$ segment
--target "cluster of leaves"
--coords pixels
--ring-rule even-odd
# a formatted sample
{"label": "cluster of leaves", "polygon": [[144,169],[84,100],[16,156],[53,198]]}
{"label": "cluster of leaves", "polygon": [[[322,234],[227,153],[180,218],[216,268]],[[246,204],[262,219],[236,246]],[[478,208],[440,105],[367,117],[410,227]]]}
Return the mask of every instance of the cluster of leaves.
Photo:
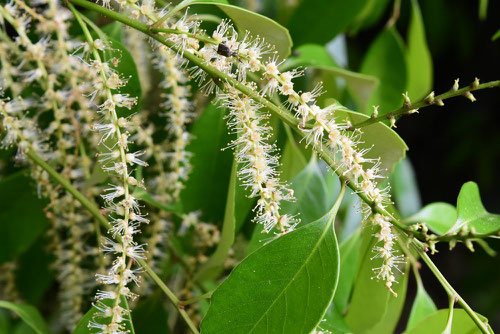
{"label": "cluster of leaves", "polygon": [[[179,205],[174,208],[155,202],[147,191],[137,191],[134,195],[160,210],[183,213],[201,210],[204,220],[221,226],[221,240],[203,265],[194,273],[192,280],[207,290],[215,289],[209,303],[202,299],[200,303],[204,319],[200,326],[204,333],[309,333],[315,329],[340,333],[358,332],[383,333],[393,332],[400,321],[406,298],[410,266],[404,266],[396,290],[399,298],[394,298],[384,286],[372,279],[372,268],[378,265],[371,254],[375,239],[371,227],[362,228],[357,195],[343,191],[337,176],[298,142],[289,128],[274,118],[270,120],[281,151],[281,175],[294,189],[296,200],[283,206],[283,213],[299,216],[301,220],[297,230],[278,238],[260,233],[261,228],[250,223],[253,203],[236,177],[237,166],[229,150],[223,150],[233,138],[227,131],[224,111],[212,105],[203,105],[201,115],[190,129],[193,139],[187,150],[193,153],[192,163],[193,169],[182,193]],[[190,6],[196,12],[231,18],[240,30],[248,30],[275,45],[278,53],[284,58],[290,56],[294,40],[294,54],[282,65],[284,69],[299,66],[308,67],[307,79],[300,83],[306,91],[321,79],[328,91],[323,101],[326,106],[334,99],[359,111],[341,110],[335,115],[340,120],[349,119],[354,125],[368,119],[374,105],[379,105],[381,115],[403,105],[402,92],[408,91],[411,100],[421,99],[430,92],[432,85],[432,62],[426,42],[424,26],[417,1],[411,0],[411,15],[405,42],[392,24],[384,28],[369,46],[357,71],[340,63],[348,57],[346,49],[338,46],[345,42],[345,34],[369,28],[387,16],[389,1],[304,0],[294,7],[282,0],[274,4],[278,23],[264,16],[224,2],[193,1]],[[16,284],[21,298],[30,305],[1,301],[0,307],[15,312],[25,323],[20,325],[0,311],[0,332],[28,333],[30,328],[37,333],[49,333],[48,327],[34,304],[47,315],[51,324],[57,321],[57,314],[50,314],[49,296],[53,293],[54,274],[49,270],[50,255],[46,255],[43,234],[48,225],[44,212],[45,202],[37,197],[35,187],[25,173],[9,165],[1,172],[5,175],[0,181],[0,263],[16,260],[19,265]],[[369,157],[381,158],[382,168],[390,179],[393,196],[400,214],[408,225],[425,222],[429,229],[439,237],[462,233],[493,234],[500,226],[500,216],[488,213],[481,202],[477,185],[471,182],[464,185],[459,195],[456,208],[448,203],[432,203],[422,208],[410,161],[404,159],[407,146],[397,133],[381,122],[363,128],[363,147],[373,147]],[[444,330],[448,320],[448,310],[438,310],[419,279],[417,291],[405,333],[436,333]],[[172,312],[157,293],[139,302],[132,313],[129,331],[133,333],[169,332],[168,319]],[[132,78],[128,86],[132,96],[141,92],[133,59],[120,42],[121,29],[111,24],[104,32],[114,38],[113,46],[121,49],[121,70]],[[464,310],[455,310],[451,327],[454,333],[470,333],[476,326]],[[243,248],[239,264],[229,275],[224,265],[231,251]],[[93,313],[91,308],[73,333],[88,333],[87,324]],[[180,256],[190,251],[179,242]],[[90,182],[102,182],[101,175],[94,175]],[[9,162],[10,155],[8,151],[2,159]],[[318,20],[319,13],[329,20]],[[29,277],[38,277],[35,284]]]}

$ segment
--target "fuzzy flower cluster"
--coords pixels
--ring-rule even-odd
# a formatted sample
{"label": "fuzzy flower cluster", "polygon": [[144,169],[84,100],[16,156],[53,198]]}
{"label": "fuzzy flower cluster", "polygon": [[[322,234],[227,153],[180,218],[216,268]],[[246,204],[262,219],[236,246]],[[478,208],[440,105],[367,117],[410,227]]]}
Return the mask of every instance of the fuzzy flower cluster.
{"label": "fuzzy flower cluster", "polygon": [[[295,225],[290,217],[279,213],[280,201],[293,199],[293,193],[278,181],[277,158],[271,154],[276,149],[267,143],[269,128],[262,124],[264,117],[257,111],[262,106],[252,103],[246,109],[238,107],[242,100],[238,95],[232,92],[229,84],[217,81],[200,68],[195,66],[189,69],[191,77],[201,85],[203,91],[208,94],[216,91],[218,100],[230,109],[232,115],[229,125],[235,133],[242,134],[251,138],[241,138],[231,144],[236,150],[237,159],[242,167],[238,174],[246,187],[251,188],[251,197],[260,197],[256,208],[257,214],[256,221],[264,225],[264,231],[268,232],[276,225],[283,233],[292,230]],[[166,35],[168,40],[173,43],[176,54],[171,52],[171,57],[177,64],[178,69],[185,63],[181,58],[186,51],[199,57],[207,64],[255,89],[255,83],[246,81],[247,71],[255,72],[260,70],[259,66],[262,58],[270,49],[262,39],[253,39],[248,33],[240,42],[236,31],[229,21],[224,20],[212,34],[211,43],[205,42],[202,48],[196,35],[205,33],[199,29],[199,23],[194,16],[189,16],[186,11],[180,18],[175,15],[159,24],[158,28],[166,28],[179,32]],[[123,0],[118,2],[122,8],[127,10],[135,18],[140,17],[150,25],[156,22],[167,13],[167,9],[157,10],[151,1],[143,1],[139,4],[132,1]],[[242,60],[237,56],[242,54]],[[219,87],[224,87],[225,93]]]}
{"label": "fuzzy flower cluster", "polygon": [[[97,111],[99,118],[92,129],[101,135],[99,141],[103,150],[98,156],[104,170],[109,173],[115,184],[110,184],[101,195],[105,204],[105,209],[112,223],[108,232],[113,238],[104,238],[101,249],[105,253],[114,257],[111,267],[106,274],[96,274],[97,280],[101,283],[113,286],[112,288],[98,292],[96,296],[97,301],[94,305],[99,311],[89,324],[90,328],[98,329],[101,333],[119,333],[124,331],[129,312],[121,304],[122,297],[135,298],[134,294],[130,291],[129,284],[133,282],[138,284],[140,280],[139,275],[142,270],[137,261],[145,258],[144,245],[134,242],[134,235],[140,232],[140,224],[150,222],[140,211],[139,203],[131,194],[131,186],[142,186],[142,183],[131,176],[131,167],[136,165],[147,166],[147,163],[140,159],[143,151],[130,152],[128,146],[130,142],[128,129],[133,127],[128,119],[118,116],[118,108],[124,108],[131,109],[136,102],[136,98],[128,95],[119,93],[119,89],[126,85],[126,80],[115,69],[118,63],[118,59],[114,58],[103,62],[101,55],[104,51],[111,48],[103,40],[88,38],[88,42],[83,49],[82,60],[87,60],[86,65],[94,72],[92,84],[95,89],[91,95],[95,100],[100,102]],[[104,324],[97,320],[101,318],[108,319]]]}
{"label": "fuzzy flower cluster", "polygon": [[[209,37],[204,31],[200,31],[198,22],[186,14],[179,20],[167,20],[160,26],[177,32],[165,35],[180,55],[188,52],[198,57],[205,63],[254,90],[257,88],[255,83],[246,80],[249,72],[260,76],[264,83],[261,92],[262,96],[272,97],[278,93],[286,99],[285,106],[294,113],[298,119],[307,145],[312,145],[317,151],[330,150],[337,159],[336,171],[354,184],[356,189],[377,207],[384,208],[390,203],[389,188],[379,189],[377,179],[383,178],[380,169],[380,160],[368,157],[369,149],[359,147],[362,143],[360,131],[350,131],[351,127],[350,121],[340,122],[335,116],[335,111],[343,107],[336,104],[323,108],[317,105],[316,100],[322,93],[321,85],[315,87],[312,91],[302,92],[295,90],[293,80],[304,73],[295,69],[283,72],[279,70],[282,63],[277,56],[272,54],[272,48],[259,38],[253,38],[248,33],[241,38],[229,21],[224,20]],[[216,79],[208,75],[204,69],[196,66],[190,69],[190,73],[199,83],[206,93],[216,92],[220,101],[231,110],[233,116],[230,126],[237,128],[236,132],[255,135],[253,129],[262,130],[265,126],[260,125],[249,130],[234,116],[235,111],[243,112],[246,121],[250,120],[247,109],[240,107],[241,101],[240,96],[232,91],[230,84]],[[238,159],[243,162],[244,168],[239,174],[244,176],[245,184],[252,187],[252,194],[266,195],[266,191],[254,191],[263,187],[255,177],[255,170],[250,171],[247,167],[265,161],[264,169],[270,168],[264,174],[269,175],[274,183],[276,175],[273,166],[275,159],[270,157],[269,150],[262,152],[262,156],[266,156],[267,160],[256,155],[257,151],[238,149]],[[275,225],[287,228],[279,225],[279,215],[274,214],[276,205],[282,197],[278,196],[275,202],[269,202],[264,196],[259,200],[257,221],[264,223],[267,231]],[[393,279],[392,271],[376,277],[389,281]],[[197,35],[204,35],[202,47],[196,39]],[[256,140],[261,143],[268,138],[264,135]],[[270,203],[273,210],[263,210]],[[255,106],[251,109],[258,110],[260,106]],[[383,243],[386,248],[393,245]],[[381,252],[380,257],[387,258]],[[276,194],[284,194],[277,190]],[[246,148],[246,143],[240,147]],[[262,120],[257,118],[257,123]]]}
{"label": "fuzzy flower cluster", "polygon": [[[30,162],[25,158],[28,151],[34,152],[44,160],[49,161],[56,170],[78,188],[82,186],[92,167],[92,163],[84,153],[85,147],[82,136],[91,141],[94,136],[87,136],[91,101],[85,95],[89,88],[88,71],[72,54],[79,43],[68,34],[71,13],[56,0],[37,1],[37,6],[31,6],[22,0],[15,0],[0,6],[0,17],[17,32],[12,39],[4,35],[0,47],[0,82],[4,95],[13,97],[0,101],[3,127],[7,131],[1,146],[16,145],[18,150],[16,157],[19,161]],[[48,233],[50,240],[49,248],[53,253],[59,288],[59,296],[63,318],[62,325],[71,331],[83,315],[82,311],[86,304],[84,295],[90,288],[88,271],[82,269],[83,263],[94,250],[92,246],[83,244],[93,232],[88,212],[66,192],[52,184],[47,173],[35,164],[30,164],[31,175],[37,181],[38,195],[50,198],[50,204],[47,208],[47,215],[51,223]],[[43,94],[30,94],[30,98],[20,99],[26,89],[39,89]],[[40,131],[38,125],[40,118],[50,119],[50,123],[43,125],[44,130]],[[92,194],[92,186],[88,190]]]}
{"label": "fuzzy flower cluster", "polygon": [[257,216],[253,219],[258,223],[263,224],[265,232],[269,232],[276,226],[281,232],[288,229],[294,224],[292,216],[279,213],[279,203],[283,200],[290,201],[294,199],[293,192],[279,181],[277,169],[278,163],[278,156],[271,154],[276,150],[273,146],[267,143],[270,135],[271,127],[264,125],[265,117],[259,110],[261,106],[251,99],[240,94],[236,90],[227,88],[226,93],[219,93],[218,97],[224,107],[229,110],[228,126],[233,130],[237,138],[229,145],[235,148],[236,161],[241,165],[238,175],[245,187],[249,188],[251,192],[250,197],[258,197],[256,209]]}

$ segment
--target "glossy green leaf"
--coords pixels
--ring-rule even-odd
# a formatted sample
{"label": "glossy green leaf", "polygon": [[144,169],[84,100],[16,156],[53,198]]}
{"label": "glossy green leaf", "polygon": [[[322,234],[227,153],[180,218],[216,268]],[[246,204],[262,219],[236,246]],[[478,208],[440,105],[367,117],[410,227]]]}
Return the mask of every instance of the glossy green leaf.
{"label": "glossy green leaf", "polygon": [[36,183],[29,177],[25,171],[21,171],[6,177],[0,180],[0,225],[1,229],[0,238],[0,263],[13,259],[18,255],[24,253],[47,228],[48,224],[44,211],[46,201],[38,198],[36,194]]}
{"label": "glossy green leaf", "polygon": [[433,69],[432,58],[427,44],[423,20],[417,0],[411,0],[412,10],[408,33],[408,47],[407,51],[408,73],[408,85],[407,89],[411,100],[419,100],[427,95],[431,91],[433,83]]}
{"label": "glossy green leaf", "polygon": [[168,323],[168,314],[166,310],[165,303],[161,299],[159,294],[148,297],[140,302],[133,310],[132,315],[134,325],[135,333],[140,334],[159,333],[166,334],[171,333]]}
{"label": "glossy green leaf", "polygon": [[[442,333],[446,326],[448,315],[448,309],[442,309],[424,318],[409,330],[404,332],[406,334],[419,334]],[[462,309],[455,309],[453,313],[452,330],[452,334],[462,334],[481,333],[477,326],[467,313]],[[487,319],[481,316],[480,315],[481,320],[486,321]]]}
{"label": "glossy green leaf", "polygon": [[31,305],[21,304],[16,304],[6,301],[0,301],[0,308],[9,309],[15,313],[28,325],[38,334],[49,334],[48,328],[44,320],[37,309]]}
{"label": "glossy green leaf", "polygon": [[376,77],[380,80],[380,84],[371,97],[368,102],[368,107],[364,109],[364,113],[368,114],[372,113],[372,106],[380,106],[380,115],[394,110],[402,106],[403,100],[402,93],[406,92],[407,82],[407,71],[405,57],[405,52],[402,40],[397,31],[392,28],[389,28],[381,32],[369,48],[363,60],[360,72],[369,75]]}
{"label": "glossy green leaf", "polygon": [[274,333],[278,332],[309,333],[316,327],[323,317],[333,297],[338,280],[339,270],[339,252],[333,224],[342,198],[342,193],[331,210],[318,220],[278,238],[252,253],[239,264],[222,284],[213,293],[210,307],[200,326],[204,333]]}
{"label": "glossy green leaf", "polygon": [[315,44],[306,44],[301,46],[296,50],[297,56],[289,58],[287,62],[283,64],[283,69],[301,66],[318,70],[327,73],[333,77],[343,78],[353,98],[358,105],[359,106],[365,106],[366,104],[378,85],[379,81],[376,77],[343,69],[338,66],[333,60],[324,46]]}
{"label": "glossy green leaf", "polygon": [[216,278],[216,275],[222,271],[224,262],[227,257],[234,242],[235,237],[236,219],[235,215],[237,178],[237,162],[233,160],[233,164],[226,203],[225,211],[220,240],[215,251],[201,267],[194,277],[194,280],[202,281],[208,277],[212,278]]}
{"label": "glossy green leaf", "polygon": [[352,0],[348,1],[342,0],[303,0],[296,9],[287,25],[295,44],[299,45],[307,43],[313,43],[324,44],[332,39],[346,28],[356,17],[362,10],[367,2],[367,0]]}
{"label": "glossy green leaf", "polygon": [[[321,322],[317,328],[324,331],[328,330],[335,334],[352,333],[352,332],[344,321],[343,316],[336,308],[333,302],[325,314]],[[336,294],[339,292],[337,290]]]}
{"label": "glossy green leaf", "polygon": [[479,189],[475,182],[467,182],[462,187],[459,194],[457,202],[457,207],[458,217],[456,222],[452,228],[447,233],[455,233],[463,227],[467,227],[469,230],[473,228],[478,233],[491,233],[500,229],[500,215],[488,213],[485,209],[481,201]]}
{"label": "glossy green leaf", "polygon": [[406,223],[412,224],[421,222],[425,222],[431,231],[440,235],[445,234],[454,224],[456,222],[457,214],[456,208],[452,205],[447,203],[442,202],[430,203],[432,204],[427,205],[418,212],[405,220]]}
{"label": "glossy green leaf", "polygon": [[413,327],[424,318],[437,311],[437,309],[432,299],[428,294],[422,284],[420,282],[417,286],[417,291],[415,299],[413,303],[407,325],[407,331]]}
{"label": "glossy green leaf", "polygon": [[287,140],[283,149],[283,153],[280,162],[280,179],[284,182],[288,182],[307,166],[307,161],[302,151],[295,140],[289,126],[285,124],[285,128],[287,136]]}
{"label": "glossy green leaf", "polygon": [[[82,334],[99,333],[99,329],[89,328],[88,325],[91,320],[100,324],[109,324],[110,318],[94,317],[95,314],[100,312],[93,306],[84,316],[79,322],[75,328],[72,334]],[[130,334],[135,334],[133,323],[130,314],[124,316],[125,320],[122,322],[125,326],[125,330],[129,330]],[[128,304],[125,298],[122,296],[120,304],[121,307],[127,310],[129,310]],[[102,302],[110,307],[114,301],[107,299]]]}
{"label": "glossy green leaf", "polygon": [[357,261],[358,257],[358,254],[361,242],[361,233],[359,228],[352,236],[340,245],[340,268],[341,268],[338,286],[334,300],[334,304],[339,313],[343,314],[348,304],[349,299],[353,286],[358,265]]}
{"label": "glossy green leaf", "polygon": [[[384,282],[379,281],[372,279],[374,275],[372,269],[380,266],[382,260],[378,258],[371,260],[373,256],[372,250],[378,240],[373,235],[376,231],[373,226],[366,226],[362,231],[362,240],[358,255],[358,270],[354,284],[354,288],[345,320],[350,329],[355,333],[378,333],[382,334],[394,332],[404,305],[405,298],[408,280],[408,265],[400,267],[403,274],[396,273],[396,279],[399,283],[393,285],[393,289],[398,295],[398,297],[394,297],[385,286]],[[400,252],[399,246],[395,245],[394,248]]]}
{"label": "glossy green leaf", "polygon": [[[381,174],[387,176],[390,174],[394,167],[401,159],[405,157],[408,147],[398,134],[383,123],[378,122],[362,128],[362,143],[358,146],[361,148],[366,148],[370,149],[366,156],[366,157],[376,159],[381,157]],[[353,124],[358,124],[370,117],[344,108],[340,109],[335,111],[335,117],[339,122],[343,122],[347,119]]]}
{"label": "glossy green leaf", "polygon": [[224,150],[230,142],[231,138],[227,129],[224,110],[210,104],[194,124],[191,131],[192,137],[191,141],[186,150],[193,153],[191,160],[192,171],[181,194],[182,209],[186,212],[201,210],[206,221],[216,222],[224,216],[225,204],[233,157],[230,149]]}
{"label": "glossy green leaf", "polygon": [[202,5],[211,4],[215,5],[219,8],[233,21],[238,29],[238,31],[244,35],[245,31],[249,31],[254,36],[259,36],[265,39],[265,41],[275,46],[275,49],[278,53],[281,59],[285,59],[291,54],[292,40],[287,29],[273,20],[267,17],[240,7],[228,4],[224,4],[219,2],[209,1],[196,1],[191,5],[204,4]]}
{"label": "glossy green leaf", "polygon": [[403,218],[414,214],[420,210],[422,206],[420,195],[414,170],[411,163],[407,157],[396,164],[393,172],[389,178],[389,182],[391,186],[391,193],[395,202],[399,212]]}
{"label": "glossy green leaf", "polygon": [[[296,215],[301,220],[300,225],[304,225],[316,220],[327,212],[334,202],[339,188],[336,176],[327,170],[325,166],[319,163],[314,155],[307,166],[295,177],[290,182],[290,188],[294,191],[295,201],[291,202],[281,202],[281,214]],[[262,233],[263,228],[262,225],[256,225],[254,231],[247,253],[249,253],[262,246],[264,242],[270,238],[269,234]]]}

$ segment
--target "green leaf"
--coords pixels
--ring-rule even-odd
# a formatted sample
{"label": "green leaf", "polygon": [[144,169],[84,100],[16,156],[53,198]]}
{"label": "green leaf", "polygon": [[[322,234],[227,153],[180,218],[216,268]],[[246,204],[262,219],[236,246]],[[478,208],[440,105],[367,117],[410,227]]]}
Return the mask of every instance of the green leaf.
{"label": "green leaf", "polygon": [[453,205],[446,203],[442,202],[430,203],[432,204],[427,205],[418,212],[405,220],[405,223],[414,223],[425,222],[431,231],[440,235],[444,234],[453,226],[455,222],[457,217],[457,213],[456,209]]}
{"label": "green leaf", "polygon": [[[54,261],[53,255],[47,253],[47,241],[42,234],[36,241],[26,252],[19,256],[17,261],[16,280],[16,286],[23,301],[36,306],[40,305],[46,292],[53,283],[55,274],[51,267]],[[36,284],[33,284],[33,277],[36,277]]]}
{"label": "green leaf", "polygon": [[14,312],[28,325],[38,334],[49,334],[48,328],[44,320],[36,308],[30,305],[22,304],[16,304],[6,301],[0,301],[0,308],[5,308],[10,310]]}
{"label": "green leaf", "polygon": [[[446,326],[448,315],[448,309],[442,309],[424,318],[409,330],[404,332],[406,334],[419,334],[438,333],[442,333]],[[467,313],[462,309],[455,309],[453,314],[452,327],[452,334],[463,334],[480,333],[480,332],[477,326]],[[487,319],[479,315],[482,321],[487,321]]]}
{"label": "green leaf", "polygon": [[[304,225],[316,220],[325,214],[331,207],[335,201],[335,196],[338,192],[338,183],[336,183],[337,177],[327,171],[324,165],[320,165],[314,155],[307,166],[295,177],[290,182],[290,188],[294,191],[295,201],[291,202],[281,202],[281,214],[296,215],[301,220],[300,225]],[[252,238],[247,252],[249,253],[262,246],[264,241],[268,240],[270,236],[262,232],[263,228],[260,224],[255,226]],[[329,179],[334,186],[329,185]]]}
{"label": "green leaf", "polygon": [[231,137],[228,133],[224,117],[226,113],[222,110],[213,105],[209,105],[193,125],[191,132],[193,138],[185,150],[193,153],[191,160],[192,171],[181,194],[181,199],[183,210],[187,212],[199,210],[203,213],[203,220],[216,222],[223,217],[225,208],[225,201],[222,199],[227,199],[227,193],[233,157],[231,150],[223,150],[231,142]]}
{"label": "green leaf", "polygon": [[407,73],[405,57],[405,52],[402,40],[396,30],[389,28],[380,33],[368,50],[363,60],[360,72],[364,74],[375,76],[380,80],[380,84],[367,103],[369,107],[364,109],[364,113],[371,114],[372,111],[371,106],[380,106],[382,114],[392,111],[402,106],[403,100],[402,93],[405,92],[407,85]]}
{"label": "green leaf", "polygon": [[340,268],[341,268],[338,286],[334,300],[334,304],[339,313],[343,314],[347,306],[354,282],[357,269],[357,264],[358,254],[361,242],[361,234],[359,228],[352,236],[340,245]]}
{"label": "green leaf", "polygon": [[379,81],[376,77],[354,72],[340,68],[333,60],[324,46],[315,44],[306,44],[299,47],[296,51],[298,56],[289,58],[286,63],[283,64],[283,70],[294,67],[301,66],[319,70],[335,77],[343,78],[353,98],[359,107],[365,106],[371,96],[378,85]]}
{"label": "green leaf", "polygon": [[171,332],[168,323],[168,315],[164,303],[161,299],[159,293],[143,300],[133,309],[132,316],[134,324],[134,329],[137,334],[159,333],[166,334]]}
{"label": "green leaf", "polygon": [[488,213],[485,209],[481,201],[479,189],[475,182],[467,182],[462,187],[459,194],[457,202],[457,207],[458,217],[456,222],[452,228],[447,233],[457,233],[464,225],[468,229],[474,228],[477,233],[491,233],[500,229],[500,215]]}
{"label": "green leaf", "polygon": [[248,31],[254,36],[260,36],[267,42],[274,46],[281,59],[286,59],[291,54],[292,40],[287,29],[273,20],[267,17],[237,6],[211,1],[196,1],[191,5],[196,5],[200,4],[204,5],[209,4],[215,5],[221,9],[226,15],[228,15],[235,24],[239,32],[243,34]]}
{"label": "green leaf", "polygon": [[[322,330],[326,330],[330,331],[335,334],[352,333],[352,332],[347,325],[344,320],[342,314],[338,311],[333,303],[332,303],[325,314],[322,321],[319,326]],[[339,292],[337,290],[336,294]],[[334,297],[337,298],[337,296]]]}
{"label": "green leaf", "polygon": [[35,183],[23,170],[14,174],[8,176],[0,180],[0,225],[1,229],[0,238],[0,263],[14,259],[18,255],[23,253],[28,250],[35,241],[44,231],[48,227],[48,222],[44,212],[46,201],[37,197]]}
{"label": "green leaf", "polygon": [[324,44],[346,29],[347,25],[352,22],[365,6],[368,0],[352,0],[348,1],[342,0],[303,0],[294,12],[287,26],[296,45],[308,43],[313,43]]}
{"label": "green leaf", "polygon": [[[357,146],[362,149],[365,148],[370,149],[366,156],[366,157],[376,159],[381,157],[381,174],[385,176],[389,175],[394,167],[401,159],[405,157],[408,148],[405,143],[397,133],[381,122],[378,122],[362,128],[362,133],[361,138],[363,143]],[[347,118],[352,124],[358,124],[370,117],[353,111],[346,108],[342,108],[335,111],[335,119],[343,123]]]}
{"label": "green leaf", "polygon": [[422,206],[416,178],[412,165],[408,158],[405,158],[396,165],[393,172],[390,177],[389,180],[391,187],[391,192],[399,212],[403,218],[414,214],[420,210]]}
{"label": "green leaf", "polygon": [[417,0],[411,0],[412,12],[409,25],[408,38],[407,60],[408,64],[408,85],[407,89],[411,100],[419,100],[426,96],[432,88],[433,80],[433,69],[432,58],[427,44],[423,20]]}
{"label": "green leaf", "polygon": [[417,291],[415,299],[413,303],[408,322],[407,327],[407,331],[413,327],[420,321],[424,318],[433,313],[437,311],[437,309],[431,297],[430,297],[421,283],[417,284]]}
{"label": "green leaf", "polygon": [[[396,279],[399,283],[393,285],[393,290],[399,295],[395,298],[385,286],[383,282],[372,279],[374,275],[372,269],[380,266],[382,260],[378,258],[372,260],[373,255],[372,250],[378,240],[372,236],[376,231],[373,226],[366,226],[362,231],[362,240],[358,255],[358,270],[354,284],[354,288],[345,320],[350,329],[355,333],[369,333],[373,334],[378,333],[384,334],[393,332],[397,324],[404,305],[405,298],[408,280],[408,265],[400,269],[404,274],[396,275]],[[399,246],[395,244],[394,249],[400,252],[402,252]]]}
{"label": "green leaf", "polygon": [[[84,316],[77,325],[72,334],[82,334],[97,333],[100,331],[97,329],[89,329],[88,325],[90,321],[94,321],[100,324],[109,324],[110,318],[94,317],[94,313],[95,314],[100,312],[93,306]],[[130,314],[124,316],[126,320],[122,323],[125,324],[125,330],[129,330],[131,334],[135,334],[133,323]],[[124,296],[121,296],[121,300],[120,305],[123,309],[129,310],[128,304]],[[111,307],[114,300],[107,299],[102,301],[105,304]]]}
{"label": "green leaf", "polygon": [[127,84],[118,91],[123,94],[128,94],[132,97],[137,97],[137,104],[132,107],[131,110],[124,108],[117,108],[118,117],[126,117],[137,112],[141,112],[142,89],[140,84],[139,75],[133,58],[124,45],[120,42],[112,38],[107,39],[111,43],[111,47],[116,50],[111,52],[106,59],[113,57],[120,59],[119,65],[115,68],[122,77],[128,79]]}
{"label": "green leaf", "polygon": [[194,276],[194,280],[198,281],[202,281],[208,278],[213,278],[222,271],[224,262],[227,257],[235,239],[235,211],[236,201],[235,203],[237,180],[237,162],[233,160],[233,164],[226,203],[224,219],[222,227],[221,238],[214,253],[210,257],[201,267],[198,272]]}
{"label": "green leaf", "polygon": [[285,124],[284,125],[287,137],[287,140],[284,147],[283,152],[281,159],[280,174],[280,179],[284,182],[288,182],[307,166],[307,161],[302,151],[296,142],[294,137],[289,126]]}
{"label": "green leaf", "polygon": [[392,1],[388,0],[368,0],[363,9],[358,15],[355,20],[352,24],[351,32],[356,32],[362,29],[368,28],[378,22],[383,15],[388,5]]}
{"label": "green leaf", "polygon": [[333,297],[338,280],[339,270],[339,256],[337,242],[333,225],[344,191],[341,191],[336,203],[328,213],[317,221],[282,236],[252,253],[239,264],[222,284],[213,293],[210,307],[200,326],[205,333],[273,333],[279,332],[309,333],[319,324]]}

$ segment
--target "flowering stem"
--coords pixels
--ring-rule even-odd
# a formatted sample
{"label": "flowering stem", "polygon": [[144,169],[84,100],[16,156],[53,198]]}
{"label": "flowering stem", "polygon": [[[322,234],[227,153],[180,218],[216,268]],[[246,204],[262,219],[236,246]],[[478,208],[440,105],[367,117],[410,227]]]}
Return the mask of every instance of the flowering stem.
{"label": "flowering stem", "polygon": [[460,89],[456,90],[452,89],[440,95],[435,96],[431,99],[425,98],[417,102],[403,105],[402,107],[386,114],[368,119],[362,122],[352,125],[351,130],[364,127],[375,123],[389,119],[396,119],[405,115],[414,113],[414,110],[433,105],[438,105],[443,106],[442,101],[454,97],[464,95],[473,91],[489,88],[500,87],[500,80],[492,81],[477,85],[473,83]]}
{"label": "flowering stem", "polygon": [[[140,31],[163,44],[184,57],[192,63],[202,69],[209,75],[220,79],[249,97],[258,102],[265,108],[279,116],[285,123],[292,126],[303,138],[304,134],[298,127],[300,122],[284,108],[275,104],[261,95],[257,92],[208,64],[195,55],[189,52],[182,52],[175,46],[173,42],[164,37],[155,34],[149,25],[143,23],[116,12],[84,0],[67,0],[75,4],[97,12]],[[377,205],[362,192],[361,193],[357,187],[346,175],[340,173],[338,176],[341,182],[347,184],[352,190],[356,192],[361,199],[370,206],[372,210],[388,218],[393,225],[404,234],[410,234],[422,240],[426,239],[423,233],[409,229],[408,227],[399,221],[385,209]],[[484,333],[488,333],[485,324],[479,319],[477,315],[455,291],[442,275],[434,264],[427,255],[419,241],[414,241],[414,244],[418,244],[417,251],[436,276],[449,295],[456,296],[459,304],[461,305]],[[435,98],[444,99],[463,94],[469,91],[491,87],[500,86],[500,81],[496,81],[480,85],[476,87],[468,87],[451,92],[445,93]],[[323,150],[318,150],[319,155],[333,170],[337,170],[338,165],[332,154]],[[416,108],[422,107],[430,104],[424,100],[403,108],[394,112],[400,115]],[[383,116],[359,123],[356,127],[365,126],[382,120],[388,116]],[[193,35],[194,39],[199,37]],[[370,123],[364,124],[370,120]]]}
{"label": "flowering stem", "polygon": [[[36,154],[33,150],[28,149],[26,154],[31,160],[42,168],[58,183],[62,186],[80,202],[95,218],[102,225],[107,229],[111,229],[111,225],[108,221],[105,216],[102,215],[98,207],[81,193],[68,181]],[[142,259],[138,258],[137,260],[140,264],[165,294],[170,301],[179,312],[181,316],[185,321],[188,326],[193,333],[197,334],[199,333],[196,327],[183,308],[179,303],[179,299],[174,294],[164,283],[146,262]]]}

